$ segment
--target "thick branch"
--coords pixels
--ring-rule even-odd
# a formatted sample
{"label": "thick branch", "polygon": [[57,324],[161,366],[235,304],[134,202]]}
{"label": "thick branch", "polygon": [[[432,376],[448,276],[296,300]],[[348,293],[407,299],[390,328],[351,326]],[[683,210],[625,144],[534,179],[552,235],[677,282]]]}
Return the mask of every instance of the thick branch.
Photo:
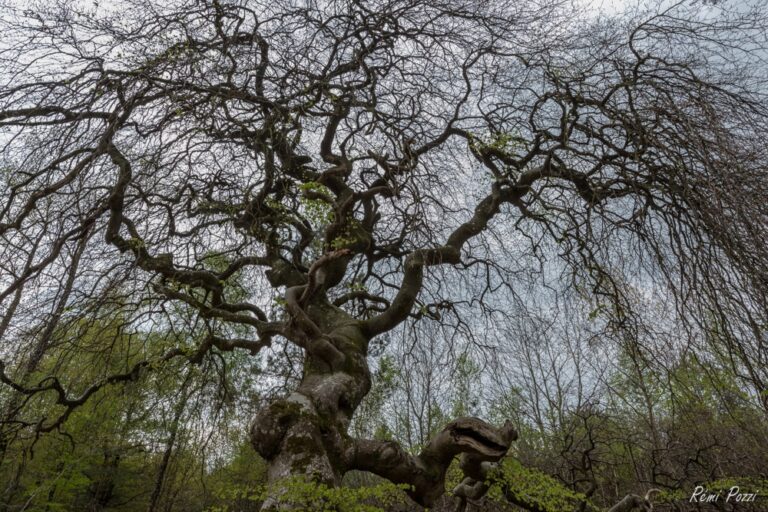
{"label": "thick branch", "polygon": [[653,493],[659,492],[659,489],[649,489],[644,497],[639,496],[634,494],[630,494],[626,496],[620,501],[608,510],[608,512],[631,512],[635,510],[643,512],[652,512],[653,508],[653,505],[650,498]]}
{"label": "thick branch", "polygon": [[399,290],[390,307],[381,314],[363,323],[364,330],[371,336],[391,329],[406,319],[422,287],[424,267],[448,263],[458,265],[462,248],[468,240],[484,231],[493,217],[499,212],[501,204],[517,202],[530,191],[532,184],[538,179],[558,175],[548,166],[535,168],[521,174],[514,185],[503,186],[499,183],[494,183],[490,194],[481,200],[476,207],[472,218],[459,226],[449,236],[445,245],[436,248],[415,250],[407,256],[404,265],[404,276]]}
{"label": "thick branch", "polygon": [[497,461],[505,455],[512,441],[517,438],[517,434],[508,422],[501,428],[496,428],[477,418],[465,417],[451,422],[429,442],[418,456],[409,455],[398,443],[370,440],[358,440],[353,442],[346,454],[348,468],[372,472],[388,479],[393,482],[410,484],[412,488],[409,493],[413,499],[423,506],[431,506],[445,491],[445,475],[449,465],[455,456],[461,454],[478,463],[485,461]]}

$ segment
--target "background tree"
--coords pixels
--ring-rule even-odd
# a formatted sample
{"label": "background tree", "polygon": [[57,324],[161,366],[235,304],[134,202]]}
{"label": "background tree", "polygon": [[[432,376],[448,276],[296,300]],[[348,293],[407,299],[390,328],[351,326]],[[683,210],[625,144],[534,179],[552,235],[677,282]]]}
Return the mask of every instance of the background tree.
{"label": "background tree", "polygon": [[[481,482],[517,436],[510,422],[499,428],[473,417],[461,417],[434,432],[435,405],[427,399],[420,451],[413,453],[394,441],[351,437],[349,423],[371,387],[370,354],[398,335],[417,347],[438,336],[457,358],[471,346],[487,369],[506,337],[542,311],[568,307],[595,321],[588,335],[642,363],[647,345],[658,355],[674,331],[678,344],[720,355],[744,400],[767,407],[766,208],[765,14],[761,2],[717,7],[680,2],[609,18],[589,16],[564,2],[413,0],[290,2],[130,0],[114,7],[63,1],[7,11],[2,20],[0,112],[3,202],[0,209],[2,380],[4,387],[3,448],[19,434],[35,436],[62,429],[75,410],[109,387],[182,360],[199,365],[240,349],[265,366],[260,385],[277,391],[253,418],[249,436],[273,484],[298,475],[332,487],[350,470],[364,470],[405,485],[416,502],[430,506],[444,493],[446,471],[457,454],[465,479],[454,493],[476,500],[489,488]],[[130,357],[118,358],[109,343],[100,343],[93,374],[67,374],[57,364],[42,365],[58,346],[78,355],[89,347],[75,326],[115,316],[119,310],[119,335],[136,341]],[[556,387],[540,388],[549,403],[540,423],[591,430],[587,404],[573,418],[560,417]],[[655,437],[662,425],[652,414],[661,397],[639,369],[636,379]],[[171,453],[192,387],[177,393],[165,452]],[[267,510],[291,505],[278,484],[262,506]],[[542,367],[541,353],[527,352],[531,379]],[[53,404],[42,414],[33,407],[38,395]]]}

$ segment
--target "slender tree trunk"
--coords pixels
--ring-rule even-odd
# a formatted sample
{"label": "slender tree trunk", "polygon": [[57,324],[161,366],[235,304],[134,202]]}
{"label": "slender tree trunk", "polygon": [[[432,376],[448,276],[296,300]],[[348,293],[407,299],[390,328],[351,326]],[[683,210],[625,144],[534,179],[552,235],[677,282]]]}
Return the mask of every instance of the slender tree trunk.
{"label": "slender tree trunk", "polygon": [[[67,279],[50,318],[39,335],[23,368],[19,382],[25,385],[37,370],[50,345],[51,339],[59,323],[71,294],[82,256],[90,235],[86,235],[80,241],[70,263]],[[12,391],[9,395],[7,402],[3,404],[0,419],[0,465],[4,460],[8,449],[15,439],[19,429],[12,423],[19,411],[22,396],[18,393]],[[22,296],[23,286],[20,286],[15,294],[6,314],[0,322],[0,340],[4,335]],[[31,266],[32,260],[27,261],[27,269]]]}
{"label": "slender tree trunk", "polygon": [[179,429],[181,417],[186,406],[190,394],[185,392],[175,409],[168,440],[166,444],[160,464],[156,473],[154,486],[151,494],[147,512],[155,512],[159,502],[170,461],[175,445]]}

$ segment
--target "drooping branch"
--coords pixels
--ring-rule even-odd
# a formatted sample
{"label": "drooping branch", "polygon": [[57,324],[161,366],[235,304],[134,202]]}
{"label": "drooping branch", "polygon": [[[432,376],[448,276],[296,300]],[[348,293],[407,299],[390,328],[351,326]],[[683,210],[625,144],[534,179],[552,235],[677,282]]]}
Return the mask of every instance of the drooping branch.
{"label": "drooping branch", "polygon": [[143,371],[153,369],[168,361],[184,354],[180,348],[173,348],[156,360],[145,360],[135,363],[127,372],[110,375],[89,386],[79,396],[71,397],[58,377],[52,376],[44,378],[37,386],[28,387],[15,382],[5,371],[5,363],[0,359],[0,382],[10,387],[17,392],[28,397],[47,392],[52,392],[56,395],[55,403],[66,408],[58,418],[46,425],[41,421],[35,427],[36,434],[50,432],[60,427],[69,417],[73,411],[87,402],[93,395],[106,386],[122,383],[136,381]]}

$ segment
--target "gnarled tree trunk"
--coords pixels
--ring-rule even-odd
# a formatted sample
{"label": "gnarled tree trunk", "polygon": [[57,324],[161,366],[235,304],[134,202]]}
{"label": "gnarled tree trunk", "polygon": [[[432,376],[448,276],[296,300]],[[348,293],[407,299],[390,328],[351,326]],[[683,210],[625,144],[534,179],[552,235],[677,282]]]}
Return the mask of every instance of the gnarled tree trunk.
{"label": "gnarled tree trunk", "polygon": [[354,439],[346,433],[352,416],[371,387],[371,378],[366,358],[369,338],[361,324],[325,301],[306,308],[309,315],[324,334],[304,344],[309,348],[304,365],[304,375],[298,388],[287,397],[273,402],[259,413],[252,425],[251,438],[256,451],[268,461],[268,478],[272,491],[262,507],[264,511],[291,509],[290,497],[280,495],[280,480],[299,476],[329,486],[337,486],[346,471],[365,470],[382,476],[393,482],[411,484],[409,495],[419,503],[428,507],[444,494],[445,473],[455,455],[463,454],[462,467],[467,475],[481,478],[475,470],[482,461],[495,461],[504,456],[516,434],[509,424],[499,430],[476,418],[460,418],[450,423],[415,457],[394,442]]}
{"label": "gnarled tree trunk", "polygon": [[[299,475],[330,486],[336,486],[347,469],[344,452],[349,440],[346,432],[352,415],[370,388],[371,382],[366,356],[368,341],[357,322],[325,301],[318,301],[305,309],[315,327],[321,331],[308,334],[300,332],[295,333],[307,350],[302,380],[297,389],[285,398],[275,401],[260,412],[253,424],[251,432],[252,442],[257,452],[269,462],[268,477],[270,484],[275,484],[282,479]],[[278,495],[267,500],[263,509],[278,508]]]}

